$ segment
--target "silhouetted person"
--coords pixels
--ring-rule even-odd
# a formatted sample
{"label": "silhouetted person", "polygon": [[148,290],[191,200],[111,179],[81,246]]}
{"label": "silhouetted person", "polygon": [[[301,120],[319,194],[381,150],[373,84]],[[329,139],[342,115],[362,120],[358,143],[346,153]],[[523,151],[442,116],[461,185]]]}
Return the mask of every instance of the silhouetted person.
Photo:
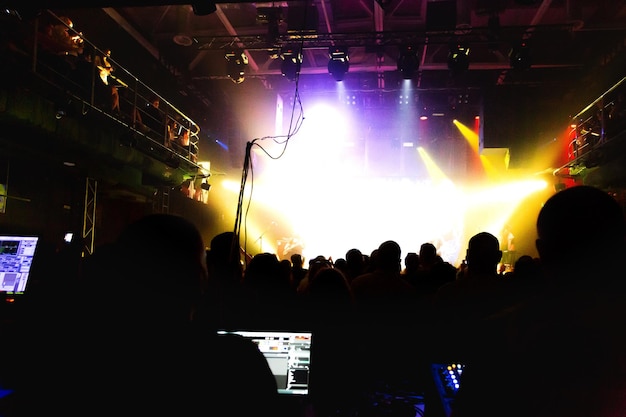
{"label": "silhouetted person", "polygon": [[[432,318],[429,324],[433,334],[429,335],[429,347],[432,347],[432,354],[439,358],[461,360],[465,359],[482,346],[484,327],[483,322],[511,306],[513,302],[510,288],[497,270],[502,254],[498,240],[493,234],[486,232],[479,232],[469,239],[466,251],[467,266],[464,273],[459,275],[457,279],[442,286],[435,293],[432,302]],[[455,329],[452,333],[449,329]]]}
{"label": "silhouetted person", "polygon": [[297,290],[298,286],[303,278],[306,276],[308,269],[304,267],[304,257],[300,254],[293,254],[290,256],[291,266],[291,284],[294,291]]}
{"label": "silhouetted person", "polygon": [[343,258],[339,257],[341,258],[334,259],[333,263],[333,267],[340,270],[345,275],[347,272],[347,261]]}
{"label": "silhouetted person", "polygon": [[[208,323],[194,321],[194,315],[207,285],[204,242],[197,228],[185,218],[163,214],[144,216],[128,226],[114,243],[86,258],[84,284],[74,293],[67,293],[61,302],[74,307],[73,314],[41,317],[18,328],[11,354],[17,367],[4,367],[2,373],[14,390],[4,416],[31,416],[42,412],[75,416],[95,413],[128,415],[174,413],[178,415],[196,415],[199,410],[245,416],[263,409],[263,413],[275,413],[277,397],[276,382],[265,359],[254,344],[242,338],[218,335]],[[241,390],[234,389],[243,373],[251,388],[246,390],[246,402],[240,401]]]}
{"label": "silhouetted person", "polygon": [[470,238],[468,244],[466,252],[467,267],[465,273],[457,279],[440,287],[435,294],[434,303],[439,312],[455,322],[480,319],[495,313],[509,305],[510,299],[503,279],[498,273],[497,268],[502,256],[498,239],[489,232],[479,232]]}
{"label": "silhouetted person", "polygon": [[97,75],[94,86],[95,90],[95,94],[96,104],[102,106],[107,112],[111,112],[120,115],[120,106],[119,87],[121,85],[113,74],[115,69],[111,60],[111,49],[97,52],[94,57],[95,68]]}
{"label": "silhouetted person", "polygon": [[380,244],[376,253],[375,269],[371,272],[361,274],[350,283],[357,302],[357,307],[362,314],[370,315],[374,318],[391,313],[389,309],[402,311],[406,308],[414,293],[414,289],[401,278],[401,247],[394,241],[389,240]]}
{"label": "silhouetted person", "polygon": [[[355,303],[349,283],[343,273],[338,268],[328,267],[319,270],[312,279],[306,292],[300,296],[299,303],[302,307],[300,315],[302,324],[313,331],[316,346],[312,353],[311,360],[315,367],[313,399],[316,415],[328,415],[332,412],[353,407],[357,400],[357,396],[363,392],[362,379],[359,373],[365,369],[360,361],[352,359],[356,352],[354,341],[357,336],[355,332]],[[350,375],[350,383],[342,385],[342,389],[337,389],[335,382],[339,368],[343,375]]]}
{"label": "silhouetted person", "polygon": [[[626,295],[623,271],[625,224],[623,210],[614,198],[604,191],[588,186],[573,186],[557,193],[547,200],[538,215],[536,245],[547,282],[543,292],[518,306],[499,321],[505,323],[504,332],[491,330],[492,337],[484,340],[483,355],[477,355],[466,368],[456,404],[455,416],[494,416],[581,417],[585,416],[608,417],[623,415],[626,405],[626,337],[621,330],[626,324]],[[504,372],[508,375],[506,385],[495,382]]]}
{"label": "silhouetted person", "polygon": [[209,281],[214,291],[206,294],[203,308],[209,310],[202,312],[210,317],[215,313],[219,321],[219,327],[226,328],[236,328],[241,321],[249,314],[248,307],[243,296],[245,292],[243,285],[243,265],[240,255],[239,242],[234,232],[230,231],[217,234],[211,239],[209,248],[206,252]]}
{"label": "silhouetted person", "polygon": [[503,275],[515,298],[521,300],[536,294],[545,288],[546,282],[541,266],[540,260],[529,255],[522,255],[515,261],[513,270],[507,272]]}
{"label": "silhouetted person", "polygon": [[141,113],[140,120],[144,126],[147,134],[154,138],[152,139],[161,140],[165,145],[167,137],[165,119],[165,115],[163,111],[160,107],[161,101],[158,96],[153,96],[150,101],[146,105]]}
{"label": "silhouetted person", "polygon": [[321,269],[328,268],[332,268],[332,262],[322,255],[319,255],[314,258],[310,260],[308,266],[306,275],[302,278],[296,290],[297,294],[304,294],[308,290],[308,286],[311,280]]}
{"label": "silhouetted person", "polygon": [[365,262],[364,257],[360,249],[355,248],[351,248],[346,252],[345,257],[347,264],[347,268],[346,277],[348,280],[350,282],[359,275],[365,272]]}
{"label": "silhouetted person", "polygon": [[73,29],[74,23],[68,16],[61,16],[57,18],[51,18],[50,21],[41,23],[41,29],[37,39],[42,60],[47,63],[62,76],[66,76],[70,74],[76,59],[84,51],[84,42],[80,34]]}
{"label": "silhouetted person", "polygon": [[401,272],[403,279],[407,280],[407,282],[412,283],[414,279],[416,279],[419,269],[420,265],[420,261],[419,254],[414,252],[408,252],[404,259],[404,268]]}
{"label": "silhouetted person", "polygon": [[344,325],[353,320],[356,307],[352,290],[343,272],[336,268],[324,268],[318,272],[309,284],[307,292],[303,297],[303,300],[309,308],[307,313],[308,321],[314,327],[323,327],[339,325]]}
{"label": "silhouetted person", "polygon": [[416,277],[411,284],[416,288],[417,293],[422,297],[431,298],[442,285],[452,282],[456,279],[457,269],[451,264],[444,261],[438,253],[434,244],[427,242],[420,245],[419,257],[420,261],[419,270]]}
{"label": "silhouetted person", "polygon": [[[418,357],[410,352],[412,350],[410,340],[414,340],[414,333],[406,331],[407,325],[412,324],[412,312],[414,297],[414,288],[401,278],[401,248],[398,243],[392,240],[388,240],[381,243],[376,251],[373,271],[362,274],[354,279],[351,283],[356,302],[360,337],[367,337],[367,342],[360,345],[361,360],[369,365],[366,377],[373,384],[377,379],[384,380],[397,380],[405,373],[414,373],[410,362]],[[394,355],[379,355],[382,350],[389,345],[389,339],[384,337],[379,338],[370,336],[381,332],[393,332],[394,348]],[[377,361],[370,361],[374,357],[378,357]]]}
{"label": "silhouetted person", "polygon": [[250,304],[250,314],[248,318],[251,327],[281,329],[289,326],[292,319],[291,314],[286,314],[294,308],[296,295],[291,286],[289,272],[283,268],[277,255],[273,253],[261,253],[254,255],[246,267],[243,277],[243,282],[247,292],[247,299]]}

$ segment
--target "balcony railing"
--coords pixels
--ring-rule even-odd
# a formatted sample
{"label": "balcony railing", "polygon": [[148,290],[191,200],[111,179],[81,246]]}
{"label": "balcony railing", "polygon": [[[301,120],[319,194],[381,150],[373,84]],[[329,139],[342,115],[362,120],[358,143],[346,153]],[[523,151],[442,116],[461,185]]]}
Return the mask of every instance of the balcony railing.
{"label": "balcony railing", "polygon": [[[101,49],[80,32],[75,30],[70,20],[47,10],[32,21],[24,21],[17,24],[18,29],[9,39],[5,40],[6,48],[26,69],[78,101],[91,110],[100,112],[130,129],[143,140],[148,141],[150,148],[159,147],[193,163],[197,163],[200,128],[197,123],[114,59],[107,50]],[[63,106],[59,106],[57,117],[63,117]]]}
{"label": "balcony railing", "polygon": [[567,163],[554,171],[554,176],[574,179],[584,177],[589,168],[594,168],[605,163],[621,154],[622,145],[626,140],[626,77],[624,77],[601,95],[590,103],[571,119],[567,156]]}

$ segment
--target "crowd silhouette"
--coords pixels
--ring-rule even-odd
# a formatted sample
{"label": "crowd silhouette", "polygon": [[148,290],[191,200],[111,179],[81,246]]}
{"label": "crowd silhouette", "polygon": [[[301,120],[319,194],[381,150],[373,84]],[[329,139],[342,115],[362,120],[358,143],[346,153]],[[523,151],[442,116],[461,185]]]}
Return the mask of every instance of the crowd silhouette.
{"label": "crowd silhouette", "polygon": [[[2,416],[30,416],[43,413],[70,415],[101,414],[137,415],[156,414],[196,415],[198,410],[242,417],[253,413],[280,415],[276,382],[264,357],[253,343],[239,336],[216,334],[215,322],[205,310],[205,296],[209,288],[205,246],[197,227],[184,218],[166,214],[153,214],[140,219],[127,227],[115,242],[97,251],[87,258],[72,288],[63,294],[63,302],[59,303],[57,292],[45,289],[37,295],[37,304],[29,305],[25,313],[2,328],[4,347],[13,359],[3,368],[0,386],[14,390],[12,394],[2,399]],[[254,388],[246,389],[246,401],[241,401],[240,383],[244,382]]]}
{"label": "crowd silhouette", "polygon": [[[19,319],[3,322],[4,340],[21,341],[10,351],[15,363],[2,369],[0,385],[14,391],[2,399],[3,416],[30,415],[42,407],[74,415],[97,406],[145,413],[167,408],[186,415],[202,407],[227,407],[229,416],[261,411],[280,416],[279,401],[268,365],[255,346],[244,341],[217,338],[217,329],[311,329],[318,344],[312,360],[316,367],[313,396],[315,415],[324,416],[369,406],[363,393],[382,380],[396,382],[410,376],[427,386],[429,363],[460,360],[467,365],[454,409],[453,416],[615,417],[626,410],[626,339],[621,330],[626,321],[626,290],[622,265],[626,227],[623,209],[609,193],[582,184],[557,192],[543,205],[536,222],[538,258],[521,254],[510,272],[497,271],[503,255],[498,238],[484,230],[468,239],[463,269],[444,262],[432,243],[424,243],[418,252],[403,253],[399,243],[388,239],[368,255],[352,247],[339,262],[320,255],[307,261],[299,253],[282,262],[275,253],[244,254],[233,232],[216,235],[206,247],[196,226],[181,217],[165,214],[149,215],[128,226],[115,242],[100,248],[84,260],[63,303],[59,305],[51,288],[38,291]],[[242,384],[235,376],[245,374],[245,402],[227,386]],[[437,406],[432,404],[425,415],[439,417]],[[115,393],[108,392],[104,381],[114,380]],[[58,385],[59,374],[70,379]],[[136,386],[150,388],[136,394]]]}

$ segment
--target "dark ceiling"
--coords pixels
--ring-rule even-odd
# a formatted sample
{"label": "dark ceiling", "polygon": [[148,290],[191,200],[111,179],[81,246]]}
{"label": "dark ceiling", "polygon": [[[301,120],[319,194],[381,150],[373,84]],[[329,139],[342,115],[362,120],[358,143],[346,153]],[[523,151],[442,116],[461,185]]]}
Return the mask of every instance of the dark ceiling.
{"label": "dark ceiling", "polygon": [[[399,87],[401,79],[397,63],[400,49],[409,47],[417,51],[419,68],[412,78],[417,91],[471,91],[481,95],[498,95],[489,104],[498,111],[503,97],[519,97],[519,90],[526,91],[526,100],[542,97],[546,107],[568,114],[573,114],[623,76],[626,41],[626,0],[329,0],[254,2],[247,1],[186,4],[180,1],[97,0],[79,8],[65,0],[42,2],[46,8],[72,16],[76,28],[97,42],[112,45],[114,57],[130,68],[147,60],[139,58],[144,54],[174,77],[173,87],[184,95],[198,98],[198,106],[207,108],[226,107],[239,100],[246,100],[252,91],[293,92],[295,83],[281,74],[281,52],[287,49],[303,51],[298,86],[300,92],[333,90],[336,82],[328,73],[329,47],[347,47],[350,65],[343,82],[348,89],[365,93],[393,91]],[[469,69],[455,73],[448,68],[449,47],[462,43],[470,48]],[[239,85],[229,78],[226,54],[231,52],[246,55],[245,80]],[[509,55],[513,47],[523,42],[529,46],[530,68],[512,69]],[[136,70],[150,76],[151,67]],[[37,8],[38,2],[29,2],[30,7]]]}
{"label": "dark ceiling", "polygon": [[[216,80],[228,82],[225,54],[232,50],[242,50],[247,56],[246,80],[257,79],[268,88],[282,88],[285,81],[280,72],[281,60],[275,56],[284,47],[301,48],[303,57],[301,75],[317,75],[331,81],[327,68],[329,46],[347,46],[349,51],[350,67],[346,82],[355,88],[393,88],[396,80],[389,74],[381,82],[379,74],[396,73],[399,48],[409,45],[417,50],[420,63],[416,79],[418,88],[482,87],[515,83],[536,84],[563,83],[580,76],[580,70],[605,65],[624,44],[626,37],[626,2],[622,0],[437,0],[330,0],[215,3],[215,11],[205,10],[207,3],[192,6],[171,0],[143,2],[139,8],[136,1],[110,0],[104,10],[109,17],[130,34],[152,55],[167,63],[175,73],[197,82]],[[470,67],[461,81],[452,79],[447,65],[449,46],[456,43],[466,43],[470,50]],[[512,46],[525,41],[531,49],[531,71],[511,71],[509,56]],[[77,16],[77,24],[87,35],[98,22],[83,21]],[[90,1],[90,7],[99,4]]]}

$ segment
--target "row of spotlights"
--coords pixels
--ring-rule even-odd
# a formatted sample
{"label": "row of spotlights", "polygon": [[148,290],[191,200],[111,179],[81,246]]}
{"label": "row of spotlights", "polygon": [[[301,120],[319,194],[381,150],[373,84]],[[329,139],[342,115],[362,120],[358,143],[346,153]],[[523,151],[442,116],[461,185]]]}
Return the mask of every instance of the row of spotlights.
{"label": "row of spotlights", "polygon": [[[349,56],[347,47],[330,46],[328,52],[329,57],[328,66],[328,72],[338,82],[343,80],[350,67]],[[403,46],[400,51],[397,62],[397,68],[403,79],[411,79],[419,69],[420,62],[417,51],[413,46]],[[302,62],[302,53],[295,48],[284,48],[279,55],[282,60],[281,73],[291,81],[295,81],[299,73]],[[234,82],[238,84],[245,80],[245,68],[248,64],[248,56],[242,51],[230,51],[225,54],[228,66],[228,77]],[[462,43],[457,43],[449,49],[447,67],[454,73],[462,72],[468,70],[470,62],[469,56],[470,48]],[[531,65],[530,49],[526,41],[513,46],[509,54],[510,66],[514,69],[529,69]]]}

